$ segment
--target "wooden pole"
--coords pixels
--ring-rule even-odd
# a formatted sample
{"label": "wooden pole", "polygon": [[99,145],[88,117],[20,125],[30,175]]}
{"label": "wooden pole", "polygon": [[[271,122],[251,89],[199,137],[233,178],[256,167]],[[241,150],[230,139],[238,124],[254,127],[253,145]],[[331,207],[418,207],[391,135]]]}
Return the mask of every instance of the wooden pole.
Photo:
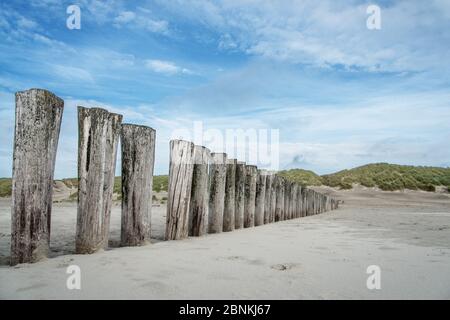
{"label": "wooden pole", "polygon": [[275,221],[282,221],[284,218],[284,209],[285,203],[284,205],[285,199],[285,181],[282,177],[277,175],[276,177],[277,181],[276,194],[276,200],[275,217]]}
{"label": "wooden pole", "polygon": [[267,172],[264,170],[257,170],[257,181],[256,185],[255,204],[255,226],[259,226],[264,224],[265,201],[266,184]]}
{"label": "wooden pole", "polygon": [[320,197],[319,193],[315,192],[314,192],[316,196],[315,198],[316,202],[315,200],[316,207],[315,210],[315,214],[319,214],[320,212]]}
{"label": "wooden pole", "polygon": [[153,175],[155,150],[155,130],[149,127],[130,124],[122,124],[121,137],[122,165],[122,205],[121,228],[121,246],[135,246],[150,243],[152,196]]}
{"label": "wooden pole", "polygon": [[49,251],[51,211],[52,207],[52,191],[55,161],[64,105],[64,101],[50,92],[42,89],[30,89],[30,90],[15,93],[15,129],[13,159],[12,186],[11,237],[11,266],[20,263],[35,262],[47,256]]}
{"label": "wooden pole", "polygon": [[302,187],[299,183],[297,186],[297,196],[296,213],[296,217],[299,218],[302,216],[302,200],[303,202],[302,195]]}
{"label": "wooden pole", "polygon": [[239,229],[244,227],[244,222],[245,200],[245,189],[246,171],[246,167],[245,162],[238,161],[236,167],[235,186],[236,184],[235,193],[235,229]]}
{"label": "wooden pole", "polygon": [[273,175],[272,179],[271,194],[270,217],[270,223],[272,223],[276,221],[275,217],[276,215],[276,206],[278,194],[279,185],[278,181],[278,175],[274,174]]}
{"label": "wooden pole", "polygon": [[119,139],[122,115],[111,113],[104,109],[98,108],[86,108],[79,106],[78,111],[79,136],[78,151],[78,178],[79,182],[76,239],[76,253],[81,254],[92,253],[100,249],[106,248],[108,245],[110,218],[114,185],[117,149]]}
{"label": "wooden pole", "polygon": [[267,172],[266,177],[265,195],[264,208],[264,224],[270,223],[271,222],[270,217],[271,219],[271,195],[272,183],[274,175],[272,172]]}
{"label": "wooden pole", "polygon": [[281,215],[281,219],[279,220],[286,220],[290,219],[290,200],[291,184],[289,180],[283,179],[284,181],[284,204],[282,207]]}
{"label": "wooden pole", "polygon": [[307,198],[308,190],[306,187],[302,189],[302,217],[308,216],[307,215],[307,209],[308,203]]}
{"label": "wooden pole", "polygon": [[305,212],[306,216],[310,216],[311,214],[311,191],[310,189],[306,189],[306,208]]}
{"label": "wooden pole", "polygon": [[290,204],[290,215],[291,219],[293,219],[297,218],[296,213],[297,209],[297,193],[298,187],[297,183],[293,182],[291,185]]}
{"label": "wooden pole", "polygon": [[210,188],[209,211],[209,233],[221,233],[223,229],[224,205],[225,197],[226,175],[227,167],[226,165],[227,157],[226,153],[211,153],[212,163],[210,169]]}
{"label": "wooden pole", "polygon": [[235,193],[236,185],[236,171],[237,159],[228,159],[226,166],[226,176],[225,195],[225,199],[223,225],[223,231],[227,232],[235,230],[235,210],[236,204],[235,206],[236,191]]}
{"label": "wooden pole", "polygon": [[189,220],[190,204],[194,163],[194,143],[182,140],[170,140],[170,157],[169,170],[168,195],[166,221],[166,232],[165,236],[166,240],[177,240],[187,238],[189,233]]}
{"label": "wooden pole", "polygon": [[208,229],[209,194],[209,166],[211,159],[211,155],[210,150],[205,147],[194,145],[194,160],[192,184],[191,199],[189,209],[189,236],[202,236],[206,234]]}
{"label": "wooden pole", "polygon": [[254,227],[255,223],[255,205],[256,189],[257,171],[257,167],[253,165],[246,165],[246,173],[245,194],[244,227],[246,228],[250,227]]}

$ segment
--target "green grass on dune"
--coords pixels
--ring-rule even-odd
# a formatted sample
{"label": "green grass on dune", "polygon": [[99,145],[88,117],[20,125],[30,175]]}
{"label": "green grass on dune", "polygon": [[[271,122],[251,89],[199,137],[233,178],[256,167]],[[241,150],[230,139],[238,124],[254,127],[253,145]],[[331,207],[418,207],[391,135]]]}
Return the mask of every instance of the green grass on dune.
{"label": "green grass on dune", "polygon": [[[407,189],[414,190],[435,191],[437,186],[445,186],[450,191],[450,168],[399,165],[383,163],[374,163],[347,170],[343,170],[335,173],[320,176],[309,170],[299,169],[284,170],[279,172],[281,176],[305,186],[315,186],[324,185],[344,189],[351,189],[354,184],[358,184],[368,187],[377,187],[386,191],[391,191]],[[153,177],[153,191],[158,192],[163,191],[167,191],[168,185],[168,175],[159,175]],[[0,178],[0,197],[11,196],[11,178]],[[76,188],[78,185],[78,179],[74,178],[60,180],[70,188]],[[115,177],[114,189],[114,193],[121,194],[121,177]],[[76,193],[70,196],[76,199]]]}
{"label": "green grass on dune", "polygon": [[298,183],[303,186],[318,186],[323,184],[322,178],[318,175],[313,172],[313,171],[301,169],[290,169],[292,170],[287,170],[279,171],[278,174],[282,176],[291,181]]}
{"label": "green grass on dune", "polygon": [[323,184],[333,187],[339,187],[345,189],[351,188],[353,183],[359,184],[368,187],[378,187],[383,190],[388,191],[407,189],[415,190],[434,191],[437,186],[450,186],[450,168],[431,167],[415,166],[399,165],[383,163],[377,163],[375,164],[370,164],[348,170],[338,171],[340,172],[322,176]]}
{"label": "green grass on dune", "polygon": [[11,182],[11,178],[0,178],[0,197],[6,197],[11,195],[12,187]]}
{"label": "green grass on dune", "polygon": [[[168,175],[159,175],[153,177],[153,191],[158,192],[163,191],[167,191],[168,185]],[[0,178],[0,197],[6,197],[11,195],[11,178]],[[60,180],[69,188],[78,188],[78,178],[67,178]],[[121,176],[115,177],[114,184],[114,193],[121,194]],[[77,195],[76,192],[71,194],[70,198],[71,200],[76,199]]]}

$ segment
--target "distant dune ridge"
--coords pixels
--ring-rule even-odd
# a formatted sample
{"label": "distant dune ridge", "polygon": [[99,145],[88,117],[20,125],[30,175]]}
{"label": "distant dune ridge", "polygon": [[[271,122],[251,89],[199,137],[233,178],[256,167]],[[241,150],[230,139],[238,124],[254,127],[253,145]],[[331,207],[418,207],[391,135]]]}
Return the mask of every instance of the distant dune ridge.
{"label": "distant dune ridge", "polygon": [[[350,189],[355,185],[360,185],[366,187],[374,187],[386,191],[392,191],[408,189],[411,190],[420,190],[433,192],[439,190],[449,192],[450,188],[450,168],[418,166],[400,165],[384,163],[374,163],[365,165],[351,169],[339,171],[335,173],[320,176],[310,170],[298,169],[293,169],[280,171],[279,174],[292,181],[297,182],[304,186],[328,186],[341,189]],[[54,186],[55,194],[59,200],[77,200],[78,178],[66,178],[68,179],[55,180]],[[160,175],[154,176],[153,187],[153,191],[157,192],[163,192],[167,191],[168,181],[168,175]],[[0,178],[0,197],[7,197],[11,195],[11,178]],[[116,176],[115,180],[114,193],[116,197],[120,197],[121,189],[121,178]]]}
{"label": "distant dune ridge", "polygon": [[311,171],[300,169],[294,169],[281,171],[280,175],[307,186],[318,186],[323,185],[343,189],[351,189],[354,184],[361,185],[367,187],[375,187],[385,191],[391,191],[407,189],[413,190],[436,191],[437,187],[444,187],[447,193],[450,187],[450,168],[414,166],[390,164],[386,163],[376,163],[362,166],[347,170],[343,170],[335,173],[320,176]]}

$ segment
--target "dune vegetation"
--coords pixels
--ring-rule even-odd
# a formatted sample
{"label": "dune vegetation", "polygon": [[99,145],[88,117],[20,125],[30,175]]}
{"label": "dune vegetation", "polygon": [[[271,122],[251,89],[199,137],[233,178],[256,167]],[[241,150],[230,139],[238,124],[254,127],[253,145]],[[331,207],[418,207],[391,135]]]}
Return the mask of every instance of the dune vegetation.
{"label": "dune vegetation", "polygon": [[[355,184],[367,187],[376,187],[386,191],[392,191],[408,189],[413,190],[436,191],[436,187],[443,187],[450,191],[450,168],[401,165],[382,163],[375,163],[320,176],[310,170],[298,169],[285,170],[277,172],[282,176],[292,181],[299,183],[304,186],[319,186],[323,185],[343,189],[351,189]],[[167,191],[168,186],[168,175],[158,175],[153,177],[153,191],[158,192]],[[0,178],[0,197],[6,197],[11,195],[11,178]],[[78,178],[67,178],[60,180],[70,189],[78,187]],[[121,195],[121,177],[115,177],[114,193]],[[76,192],[70,197],[76,199]]]}

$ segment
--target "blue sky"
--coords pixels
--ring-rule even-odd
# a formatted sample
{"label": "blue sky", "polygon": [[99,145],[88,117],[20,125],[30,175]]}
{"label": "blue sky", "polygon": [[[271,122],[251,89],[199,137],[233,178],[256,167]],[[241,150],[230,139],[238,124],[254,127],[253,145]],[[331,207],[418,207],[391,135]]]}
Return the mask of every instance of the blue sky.
{"label": "blue sky", "polygon": [[[14,127],[14,92],[34,87],[48,89],[66,100],[55,174],[57,178],[76,176],[77,128],[76,106],[102,106],[124,115],[124,121],[148,125],[157,130],[155,174],[165,174],[168,167],[168,142],[173,131],[182,127],[191,128],[194,121],[203,121],[204,127],[222,130],[239,128],[280,129],[280,169],[300,167],[323,174],[372,162],[385,162],[419,165],[450,166],[450,0],[416,1],[372,1],[381,7],[381,30],[368,30],[366,25],[368,1],[259,1],[255,0],[203,1],[147,1],[93,0],[71,1],[43,0],[0,2],[0,164],[0,176],[11,176],[12,146]],[[66,7],[75,3],[81,8],[81,30],[68,30]],[[214,151],[221,152],[213,145],[207,145]]]}

